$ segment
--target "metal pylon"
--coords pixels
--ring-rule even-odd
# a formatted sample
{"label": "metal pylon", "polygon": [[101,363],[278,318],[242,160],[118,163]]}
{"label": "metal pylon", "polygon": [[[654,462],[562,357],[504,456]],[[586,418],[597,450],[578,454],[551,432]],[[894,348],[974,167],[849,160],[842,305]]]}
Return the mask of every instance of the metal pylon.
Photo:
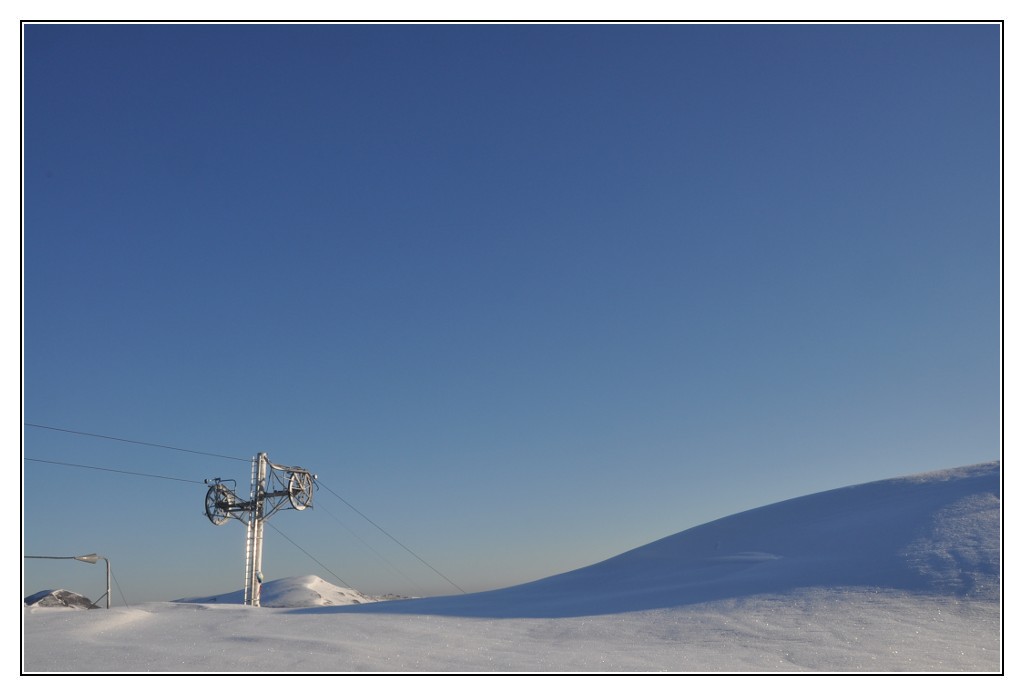
{"label": "metal pylon", "polygon": [[253,459],[250,502],[253,506],[249,514],[247,529],[244,597],[243,604],[251,606],[260,606],[260,586],[262,582],[262,555],[267,463],[267,454],[261,452]]}
{"label": "metal pylon", "polygon": [[220,527],[232,518],[245,522],[247,526],[245,572],[243,601],[245,605],[260,607],[260,590],[263,579],[261,567],[263,551],[264,521],[287,504],[293,509],[301,511],[311,507],[316,476],[302,467],[291,467],[272,463],[265,452],[260,452],[253,458],[249,501],[239,498],[234,489],[235,479],[212,478],[204,482],[209,486],[205,500],[205,514],[212,523]]}

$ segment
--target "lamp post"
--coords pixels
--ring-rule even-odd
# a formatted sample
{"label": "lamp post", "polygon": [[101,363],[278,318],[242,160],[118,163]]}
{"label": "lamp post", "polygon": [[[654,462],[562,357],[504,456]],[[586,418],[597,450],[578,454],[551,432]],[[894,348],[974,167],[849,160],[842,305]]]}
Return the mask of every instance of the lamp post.
{"label": "lamp post", "polygon": [[91,554],[76,556],[37,556],[27,555],[23,558],[44,559],[58,559],[75,560],[92,564],[96,564],[98,560],[104,560],[106,564],[106,608],[111,609],[111,580],[110,561],[106,558],[93,553]]}

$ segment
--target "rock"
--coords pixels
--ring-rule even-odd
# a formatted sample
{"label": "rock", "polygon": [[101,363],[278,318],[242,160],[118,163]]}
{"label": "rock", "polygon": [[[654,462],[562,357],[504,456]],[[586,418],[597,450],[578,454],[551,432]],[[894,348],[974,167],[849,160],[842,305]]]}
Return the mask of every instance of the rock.
{"label": "rock", "polygon": [[60,588],[59,590],[43,590],[25,598],[23,603],[27,606],[50,607],[59,607],[75,609],[91,609],[96,608],[93,602],[86,597]]}

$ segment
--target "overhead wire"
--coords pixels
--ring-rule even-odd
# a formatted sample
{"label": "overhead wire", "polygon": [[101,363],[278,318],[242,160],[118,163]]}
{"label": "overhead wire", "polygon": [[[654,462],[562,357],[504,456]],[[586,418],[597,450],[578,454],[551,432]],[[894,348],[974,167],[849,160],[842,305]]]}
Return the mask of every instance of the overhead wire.
{"label": "overhead wire", "polygon": [[311,559],[327,572],[342,583],[346,588],[352,588],[353,586],[332,571],[293,540],[274,526],[273,524],[268,521],[264,520],[264,523],[287,540]]}
{"label": "overhead wire", "polygon": [[130,475],[170,480],[189,483],[204,484],[204,482],[167,476],[101,467],[48,460],[24,457],[24,461],[50,464],[71,467],[97,470],[102,471]]}
{"label": "overhead wire", "polygon": [[24,423],[25,426],[83,436],[106,439],[126,443],[141,445],[160,448],[207,456],[247,462],[251,461],[251,459],[181,448],[173,446],[111,436],[68,429],[45,425],[29,423]]}
{"label": "overhead wire", "polygon": [[320,484],[322,486],[368,522],[389,538],[454,587],[464,594],[468,593],[450,579],[397,539],[360,511],[321,481]]}
{"label": "overhead wire", "polygon": [[424,594],[415,581],[410,578],[393,564],[376,549],[336,516],[332,512],[320,502],[315,508],[325,513],[334,520],[337,524],[343,528],[372,553],[386,566],[388,570],[400,576],[420,595]]}
{"label": "overhead wire", "polygon": [[[205,482],[131,471],[54,461],[26,457],[24,460],[33,462],[96,470],[113,473],[163,479],[196,484],[207,485]],[[310,558],[331,575],[348,587],[352,586],[341,578],[306,550],[285,534],[268,522],[264,522]],[[118,589],[126,606],[127,602],[118,584]]]}
{"label": "overhead wire", "polygon": [[114,573],[111,570],[111,577],[121,597],[123,603],[125,607],[129,606],[127,601]]}
{"label": "overhead wire", "polygon": [[[25,461],[48,464],[79,468],[101,471],[105,472],[153,478],[196,484],[207,485],[205,482],[201,481],[172,477],[160,475],[109,468],[64,462],[59,462],[57,461],[25,457]],[[274,526],[268,522],[266,523],[282,536],[310,558],[326,571],[339,580],[347,587],[352,587],[352,585],[340,577],[326,566],[319,560]],[[379,553],[363,540],[352,532],[354,536],[369,547],[371,551],[375,553],[386,562],[388,562]],[[408,581],[412,583],[413,581],[392,566],[390,567],[401,575]],[[334,515],[327,510],[325,510],[335,521],[344,526]],[[403,548],[408,549],[403,544]],[[402,544],[396,540],[396,543]],[[392,565],[389,562],[388,565]]]}
{"label": "overhead wire", "polygon": [[[41,424],[25,422],[25,426],[75,435],[105,439],[119,442],[166,449],[193,454],[246,462],[252,462],[251,458],[245,458],[184,448],[175,446],[100,434]],[[465,595],[465,590],[408,547],[324,483],[320,479],[316,482],[383,534],[433,572]],[[28,458],[24,461],[29,461],[133,475],[192,483],[206,483],[198,481],[158,475],[48,460]]]}

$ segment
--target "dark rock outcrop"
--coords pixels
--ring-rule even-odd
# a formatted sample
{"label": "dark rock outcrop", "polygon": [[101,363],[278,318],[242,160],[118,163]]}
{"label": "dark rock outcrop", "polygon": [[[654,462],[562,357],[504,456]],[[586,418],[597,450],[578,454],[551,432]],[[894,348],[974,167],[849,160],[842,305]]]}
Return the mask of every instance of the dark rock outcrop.
{"label": "dark rock outcrop", "polygon": [[93,602],[80,594],[60,589],[58,590],[44,590],[24,598],[24,604],[28,606],[51,607],[60,607],[76,609],[89,609],[96,608]]}

